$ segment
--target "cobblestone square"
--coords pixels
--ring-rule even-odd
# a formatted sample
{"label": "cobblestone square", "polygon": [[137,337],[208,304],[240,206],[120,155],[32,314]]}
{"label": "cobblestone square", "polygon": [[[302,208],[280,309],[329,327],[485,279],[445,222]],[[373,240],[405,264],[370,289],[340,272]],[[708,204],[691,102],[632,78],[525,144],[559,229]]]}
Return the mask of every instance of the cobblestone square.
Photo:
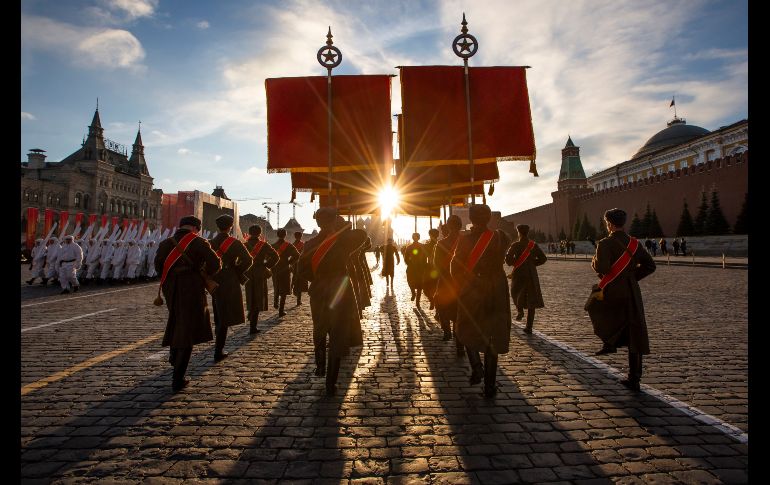
{"label": "cobblestone square", "polygon": [[653,354],[645,358],[642,393],[632,393],[616,381],[626,370],[626,349],[610,356],[593,357],[600,344],[582,307],[595,276],[586,261],[551,261],[539,268],[546,308],[538,311],[533,335],[524,334],[520,322],[513,322],[510,353],[500,356],[496,399],[483,398],[481,385],[469,386],[467,358],[456,359],[453,342],[442,342],[442,331],[425,299],[419,309],[410,300],[402,265],[396,267],[395,292],[388,291],[377,267],[373,270],[372,305],[363,312],[364,345],[343,360],[336,397],[324,397],[324,379],[313,375],[312,323],[307,299],[295,308],[293,296],[287,300],[288,315],[280,320],[273,309],[260,315],[261,333],[250,337],[247,324],[231,328],[226,347],[231,356],[219,363],[213,362],[213,343],[195,346],[189,369],[190,386],[173,395],[167,349],[159,346],[167,315],[167,308],[152,306],[158,283],[123,286],[84,287],[79,293],[59,296],[57,288],[26,287],[27,266],[21,268],[21,477],[23,483],[435,483],[748,483],[748,279],[746,270],[660,265],[654,274],[641,282]]}

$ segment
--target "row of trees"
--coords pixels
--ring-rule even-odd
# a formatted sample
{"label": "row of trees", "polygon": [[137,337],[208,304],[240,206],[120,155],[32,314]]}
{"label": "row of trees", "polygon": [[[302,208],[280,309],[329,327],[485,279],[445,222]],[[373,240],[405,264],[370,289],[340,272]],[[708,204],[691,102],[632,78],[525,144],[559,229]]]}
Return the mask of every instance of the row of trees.
{"label": "row of trees", "polygon": [[[724,235],[730,233],[731,229],[722,211],[717,191],[712,191],[711,196],[710,205],[705,192],[702,192],[701,202],[698,208],[698,212],[694,220],[690,214],[687,202],[684,201],[682,212],[677,230],[677,236],[684,236]],[[732,233],[737,234],[746,234],[748,229],[747,219],[748,201],[748,194],[746,194],[744,200],[741,210],[732,229]]]}

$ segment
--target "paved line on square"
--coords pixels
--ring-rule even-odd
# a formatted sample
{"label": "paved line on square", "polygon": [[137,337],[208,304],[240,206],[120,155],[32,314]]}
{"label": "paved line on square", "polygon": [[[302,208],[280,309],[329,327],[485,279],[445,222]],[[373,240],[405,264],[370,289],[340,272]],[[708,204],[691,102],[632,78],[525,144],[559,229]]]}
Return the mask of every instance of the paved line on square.
{"label": "paved line on square", "polygon": [[67,302],[75,299],[93,297],[117,292],[128,291],[136,289],[141,289],[146,287],[152,285],[152,283],[148,283],[127,288],[109,291],[98,293],[89,293],[79,296],[65,298],[49,301],[44,302],[21,305],[21,308],[61,302]]}
{"label": "paved line on square", "polygon": [[36,326],[27,328],[22,328],[20,332],[24,332],[54,325],[71,321],[91,316],[107,312],[113,311],[117,309],[117,307],[112,308],[95,312],[74,317],[54,322]]}
{"label": "paved line on square", "polygon": [[99,355],[42,379],[26,385],[21,388],[21,395],[23,396],[57,381],[65,378],[75,373],[128,352],[159,338],[164,334],[160,332],[115,350]]}
{"label": "paved line on square", "polygon": [[[670,405],[697,420],[705,424],[712,426],[741,443],[745,444],[748,443],[748,433],[736,427],[702,411],[695,407],[683,402],[656,389],[646,384],[641,384],[641,391],[646,394]],[[620,378],[624,377],[623,373],[596,358],[585,355],[572,347],[557,340],[551,338],[539,331],[534,330],[533,334],[572,355],[602,370],[611,377]],[[522,329],[523,325],[513,324]]]}

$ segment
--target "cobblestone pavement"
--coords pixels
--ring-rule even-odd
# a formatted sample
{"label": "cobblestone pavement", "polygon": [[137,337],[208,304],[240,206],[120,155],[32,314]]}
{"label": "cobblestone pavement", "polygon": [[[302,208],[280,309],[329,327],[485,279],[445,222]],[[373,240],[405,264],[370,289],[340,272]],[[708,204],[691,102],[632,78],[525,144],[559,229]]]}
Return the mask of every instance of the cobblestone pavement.
{"label": "cobblestone pavement", "polygon": [[[554,262],[540,267],[547,309],[539,313],[534,327],[545,335],[526,336],[514,322],[510,353],[500,357],[497,398],[483,399],[480,385],[468,386],[467,359],[456,359],[453,343],[441,341],[442,332],[424,301],[422,310],[411,304],[402,265],[397,267],[395,295],[385,289],[384,280],[374,274],[372,306],[364,310],[364,345],[342,361],[338,397],[324,397],[324,379],[313,375],[312,327],[307,301],[280,320],[273,309],[262,315],[261,333],[251,338],[245,325],[231,328],[226,348],[231,357],[215,365],[212,343],[196,346],[188,370],[192,384],[179,394],[170,393],[171,369],[160,341],[168,311],[152,305],[157,284],[122,287],[92,287],[70,296],[49,288],[23,288],[21,307],[21,474],[23,483],[428,483],[747,483],[748,445],[649,393],[628,391],[603,369],[547,339],[555,339],[588,355],[598,347],[582,308],[583,292],[594,280],[584,264]],[[641,283],[647,309],[653,355],[645,361],[645,383],[746,430],[746,271],[673,267],[663,268]],[[602,360],[624,372],[624,351]],[[683,350],[682,334],[692,349]]]}

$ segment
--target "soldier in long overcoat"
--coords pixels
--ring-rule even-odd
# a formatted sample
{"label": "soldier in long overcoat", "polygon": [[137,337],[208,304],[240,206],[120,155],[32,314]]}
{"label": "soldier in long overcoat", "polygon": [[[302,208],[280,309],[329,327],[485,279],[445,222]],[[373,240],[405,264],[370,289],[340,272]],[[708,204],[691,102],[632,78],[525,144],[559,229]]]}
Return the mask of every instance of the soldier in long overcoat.
{"label": "soldier in long overcoat", "polygon": [[315,372],[317,376],[326,376],[326,395],[334,395],[342,356],[347,354],[350,347],[362,345],[363,341],[358,310],[348,266],[350,255],[364,244],[367,238],[366,231],[350,229],[347,223],[337,224],[336,209],[328,207],[317,210],[314,217],[320,229],[318,235],[307,242],[298,264],[298,272],[311,283],[309,289],[316,367]]}
{"label": "soldier in long overcoat", "polygon": [[426,255],[427,261],[425,269],[424,269],[422,285],[423,291],[429,301],[430,305],[429,309],[434,309],[435,305],[433,297],[435,293],[438,280],[438,274],[435,267],[434,260],[435,247],[438,241],[439,234],[439,230],[432,227],[429,231],[429,241],[423,245]]}
{"label": "soldier in long overcoat", "polygon": [[519,239],[511,245],[506,254],[505,261],[509,266],[514,266],[512,273],[511,295],[517,310],[516,320],[520,321],[524,315],[523,309],[527,308],[527,321],[524,331],[529,334],[532,330],[536,308],[543,308],[544,304],[536,267],[545,263],[547,258],[538,244],[528,238],[529,225],[520,224],[516,226]]}
{"label": "soldier in long overcoat", "polygon": [[[642,355],[650,353],[649,342],[642,297],[638,281],[644,278],[655,271],[656,265],[649,253],[639,244],[631,257],[629,264],[609,283],[603,289],[603,302],[589,312],[594,328],[595,334],[601,338],[604,344],[598,355],[615,352],[617,347],[627,346],[629,353],[629,368],[627,380],[620,381],[623,385],[634,390],[639,390],[642,373]],[[612,209],[605,212],[604,219],[607,225],[609,236],[599,241],[592,262],[592,267],[600,279],[611,273],[614,264],[626,253],[630,253],[629,244],[632,238],[623,231],[627,216],[622,209]]]}
{"label": "soldier in long overcoat", "polygon": [[461,357],[465,354],[465,350],[457,335],[457,299],[458,291],[457,284],[450,271],[450,263],[459,240],[462,223],[458,215],[451,215],[442,227],[446,232],[445,236],[437,242],[434,252],[434,263],[438,276],[438,280],[434,296],[434,300],[443,332],[445,341],[449,341],[454,333],[457,357]]}
{"label": "soldier in long overcoat", "polygon": [[[297,275],[296,268],[296,260],[292,268],[292,282],[291,280],[292,293],[296,298],[296,304],[297,306],[301,305],[302,293],[308,291],[308,282]],[[299,255],[301,254],[305,244],[302,240],[303,232],[301,231],[294,232],[295,241],[292,243]]]}
{"label": "soldier in long overcoat", "polygon": [[[472,371],[470,384],[478,384],[484,377],[484,396],[493,397],[496,393],[496,376],[498,355],[509,352],[509,344],[511,323],[510,302],[507,279],[503,266],[506,250],[509,246],[509,238],[501,230],[491,231],[486,227],[491,217],[491,209],[485,203],[470,206],[469,216],[473,225],[468,233],[461,235],[450,265],[451,274],[459,284],[457,332],[459,340],[465,345]],[[484,353],[484,366],[480,361],[479,351]]]}
{"label": "soldier in long overcoat", "polygon": [[220,258],[222,262],[222,269],[213,278],[219,285],[212,298],[213,304],[216,338],[214,359],[217,363],[229,355],[224,351],[228,328],[245,322],[241,285],[247,281],[246,271],[252,266],[252,258],[247,249],[241,241],[229,235],[233,225],[234,220],[232,216],[223,214],[215,220],[219,233],[209,242],[212,248]]}
{"label": "soldier in long overcoat", "polygon": [[425,249],[419,241],[420,237],[420,233],[412,233],[413,242],[407,246],[403,248],[404,261],[407,267],[406,270],[407,281],[412,295],[411,299],[419,307],[423,288],[422,286],[424,275],[427,265],[428,257]]}
{"label": "soldier in long overcoat", "polygon": [[281,228],[276,231],[278,240],[271,245],[275,249],[279,256],[279,260],[272,270],[272,277],[274,296],[274,308],[279,309],[279,317],[285,316],[285,304],[286,296],[291,294],[291,269],[299,257],[299,253],[295,247],[287,241],[285,241],[286,233],[285,229]]}
{"label": "soldier in long overcoat", "polygon": [[382,246],[383,265],[382,274],[386,279],[386,287],[389,281],[391,290],[393,288],[394,268],[396,264],[400,264],[401,260],[398,250],[394,244],[392,238],[388,238],[386,244]]}
{"label": "soldier in long overcoat", "polygon": [[165,274],[164,264],[172,250],[190,233],[198,233],[201,228],[201,221],[192,215],[181,218],[178,229],[173,236],[161,242],[155,255],[154,264],[157,273],[165,276],[161,286],[169,314],[162,344],[170,347],[169,360],[174,367],[172,389],[176,392],[180,390],[189,382],[185,375],[191,354],[193,345],[211,341],[213,337],[205,292],[205,284],[201,271],[210,276],[218,272],[221,267],[220,261],[207,240],[196,236],[184,250],[182,255]]}
{"label": "soldier in long overcoat", "polygon": [[270,269],[279,261],[279,256],[271,245],[259,239],[263,229],[257,225],[253,225],[248,228],[249,238],[246,242],[246,247],[252,257],[253,262],[246,274],[248,280],[245,285],[247,312],[250,325],[250,334],[255,334],[259,331],[257,328],[259,312],[268,309],[268,297],[267,280],[271,274]]}

